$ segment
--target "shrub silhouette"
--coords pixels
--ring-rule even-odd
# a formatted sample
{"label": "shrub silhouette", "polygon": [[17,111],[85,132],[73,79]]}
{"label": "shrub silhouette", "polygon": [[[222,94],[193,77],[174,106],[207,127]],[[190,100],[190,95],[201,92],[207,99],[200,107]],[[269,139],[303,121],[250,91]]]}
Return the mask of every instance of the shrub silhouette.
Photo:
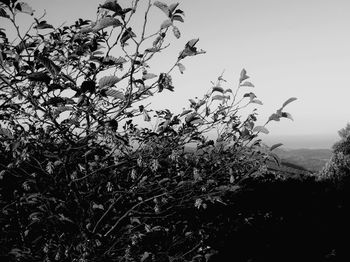
{"label": "shrub silhouette", "polygon": [[[4,30],[0,30],[0,81],[0,128],[1,239],[0,256],[17,261],[279,261],[342,261],[348,255],[346,243],[341,240],[349,234],[348,200],[347,179],[340,184],[329,178],[301,177],[288,178],[269,171],[266,166],[267,159],[276,158],[272,150],[281,144],[266,149],[259,144],[258,133],[269,133],[266,127],[269,122],[293,117],[283,109],[296,98],[289,99],[261,126],[256,126],[257,114],[255,107],[246,118],[240,115],[241,108],[263,104],[251,90],[253,86],[245,69],[241,71],[236,89],[226,88],[224,77],[220,76],[207,93],[201,99],[190,99],[188,108],[178,115],[167,109],[156,111],[146,104],[149,97],[176,90],[171,77],[175,68],[183,72],[185,59],[205,52],[197,47],[198,39],[186,41],[175,62],[162,72],[153,72],[146,63],[166,48],[170,34],[179,39],[183,13],[178,4],[167,5],[158,1],[148,3],[143,13],[144,25],[140,30],[131,27],[138,1],[131,6],[122,6],[115,1],[108,1],[99,6],[98,18],[95,22],[80,19],[71,26],[55,28],[42,18],[34,19],[31,29],[22,36],[18,30],[17,40],[9,39]],[[33,11],[27,3],[11,0],[2,0],[0,10],[1,19],[7,19],[17,29],[16,17],[19,12],[32,15]],[[164,20],[155,32],[145,31],[151,7],[158,9]],[[215,142],[206,137],[209,130],[218,130],[218,137]],[[142,126],[156,120],[158,124],[153,129]],[[120,51],[121,57],[114,57],[115,50]]]}

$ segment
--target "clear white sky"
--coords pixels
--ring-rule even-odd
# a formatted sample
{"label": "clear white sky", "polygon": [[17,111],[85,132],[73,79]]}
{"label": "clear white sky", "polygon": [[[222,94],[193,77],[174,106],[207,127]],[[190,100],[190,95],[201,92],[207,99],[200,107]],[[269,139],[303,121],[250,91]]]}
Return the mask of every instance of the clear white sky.
{"label": "clear white sky", "polygon": [[[346,125],[350,118],[350,0],[218,0],[214,1],[202,0],[179,0],[181,9],[185,11],[185,23],[178,25],[182,34],[181,40],[176,40],[172,35],[170,39],[172,47],[154,62],[154,73],[165,71],[187,41],[193,38],[200,38],[198,46],[208,52],[204,55],[187,58],[182,62],[186,67],[185,74],[181,75],[177,71],[173,75],[176,93],[162,94],[153,106],[181,110],[187,103],[187,99],[204,94],[211,86],[210,81],[214,80],[225,69],[225,77],[229,82],[227,87],[235,87],[242,67],[247,70],[255,86],[254,91],[264,103],[260,108],[259,124],[263,124],[269,116],[289,97],[299,98],[285,109],[294,116],[295,122],[286,119],[269,125],[270,134],[275,136],[310,134],[316,135],[331,134],[336,138],[338,130]],[[37,17],[46,9],[48,22],[56,26],[64,21],[71,22],[80,17],[94,20],[96,7],[104,1],[90,0],[28,0],[27,2],[35,9]],[[155,25],[165,19],[164,13],[156,9],[152,12]],[[126,7],[128,1],[120,1],[121,6]],[[163,0],[169,4],[177,1]]]}

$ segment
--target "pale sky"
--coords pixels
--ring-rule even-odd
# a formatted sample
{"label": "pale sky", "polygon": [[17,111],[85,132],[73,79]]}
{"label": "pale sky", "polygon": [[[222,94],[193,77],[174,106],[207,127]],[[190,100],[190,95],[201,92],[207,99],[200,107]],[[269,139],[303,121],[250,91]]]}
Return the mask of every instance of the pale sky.
{"label": "pale sky", "polygon": [[[171,47],[154,61],[153,73],[159,73],[166,70],[175,61],[178,54],[188,40],[199,37],[198,47],[208,51],[203,55],[186,58],[182,62],[187,68],[183,75],[174,70],[173,77],[175,92],[162,93],[154,103],[154,106],[159,108],[166,107],[179,112],[188,103],[188,99],[197,96],[201,97],[211,86],[210,82],[215,80],[225,70],[224,78],[228,81],[227,87],[236,87],[241,69],[245,68],[255,86],[254,90],[246,88],[248,92],[253,91],[264,104],[258,107],[260,113],[258,124],[263,124],[269,116],[289,97],[299,98],[287,107],[286,111],[292,114],[295,120],[284,119],[280,122],[273,122],[268,127],[272,136],[313,134],[318,135],[329,134],[337,138],[337,131],[346,125],[350,118],[350,35],[350,0],[218,0],[214,1],[202,0],[179,0],[180,7],[186,13],[185,24],[177,23],[183,36],[178,40],[170,36]],[[98,5],[105,1],[87,0],[29,0],[27,1],[35,10],[38,17],[46,8],[48,22],[56,26],[65,21],[69,23],[80,17],[95,20],[95,12]],[[154,7],[152,25],[157,26],[167,18],[161,11]],[[129,1],[119,1],[124,8]],[[164,0],[168,5],[177,1]]]}

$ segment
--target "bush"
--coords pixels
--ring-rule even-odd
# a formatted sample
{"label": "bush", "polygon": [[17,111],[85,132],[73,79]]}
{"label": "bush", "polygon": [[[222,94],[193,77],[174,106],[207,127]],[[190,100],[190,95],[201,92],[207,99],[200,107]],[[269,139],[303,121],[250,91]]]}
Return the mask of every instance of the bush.
{"label": "bush", "polygon": [[[266,126],[269,122],[292,117],[282,109],[296,98],[289,99],[268,120],[263,126],[256,126],[256,108],[244,120],[239,114],[241,109],[252,104],[263,104],[252,91],[240,97],[240,89],[254,87],[245,69],[241,72],[236,90],[224,88],[225,79],[221,75],[212,88],[200,99],[190,99],[190,106],[180,114],[174,114],[168,109],[153,111],[145,102],[151,97],[174,89],[171,76],[174,68],[184,71],[183,59],[205,52],[196,47],[198,39],[189,40],[173,65],[165,72],[153,73],[146,63],[167,47],[166,41],[169,33],[180,39],[178,24],[184,20],[183,12],[177,4],[167,5],[158,1],[146,5],[142,30],[137,35],[131,26],[138,1],[124,8],[115,1],[108,1],[99,6],[97,22],[80,19],[70,26],[55,28],[42,18],[36,18],[25,34],[21,35],[16,19],[17,13],[34,14],[28,3],[6,0],[0,3],[0,17],[10,22],[17,31],[16,40],[8,39],[6,31],[0,30],[0,91],[1,209],[1,255],[21,261],[196,261],[214,254],[209,245],[212,240],[212,221],[206,220],[204,214],[223,205],[228,205],[235,200],[225,197],[240,191],[242,182],[251,177],[263,177],[267,172],[265,162],[269,157],[275,157],[271,151],[263,148],[256,138],[260,132],[268,133]],[[157,31],[150,33],[145,31],[150,8],[159,8],[167,17]],[[207,138],[207,131],[218,130],[218,139],[214,141]],[[153,130],[143,125],[156,119],[158,124]],[[124,55],[114,58],[115,49]]]}
{"label": "bush", "polygon": [[350,124],[347,124],[347,126],[339,131],[338,133],[341,139],[333,145],[333,154],[331,158],[328,162],[326,166],[321,171],[319,175],[322,179],[323,177],[332,178],[336,182],[340,182],[345,179],[349,179],[350,169],[350,138],[349,134],[350,128]]}

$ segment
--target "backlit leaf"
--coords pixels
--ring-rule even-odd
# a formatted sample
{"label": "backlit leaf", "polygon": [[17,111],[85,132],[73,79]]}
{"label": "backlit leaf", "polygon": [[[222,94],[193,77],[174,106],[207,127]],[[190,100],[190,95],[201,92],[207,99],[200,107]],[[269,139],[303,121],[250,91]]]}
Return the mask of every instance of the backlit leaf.
{"label": "backlit leaf", "polygon": [[243,83],[239,86],[255,87],[251,82],[247,81]]}
{"label": "backlit leaf", "polygon": [[177,7],[178,7],[179,3],[174,3],[170,5],[169,8],[170,12],[173,13]]}
{"label": "backlit leaf", "polygon": [[185,121],[187,123],[188,123],[196,119],[197,113],[193,113],[191,114],[186,116]]}
{"label": "backlit leaf", "polygon": [[120,81],[120,80],[121,79],[116,76],[104,76],[106,77],[102,77],[99,82],[99,87],[102,88],[108,86],[108,87],[112,86]]}
{"label": "backlit leaf", "polygon": [[257,99],[253,99],[249,102],[251,103],[260,104],[258,105],[263,105],[262,101],[261,101]]}
{"label": "backlit leaf", "polygon": [[180,118],[181,117],[193,111],[191,110],[185,110],[180,114]]}
{"label": "backlit leaf", "polygon": [[244,69],[243,68],[240,74],[240,78],[239,82],[241,83],[245,80],[249,78],[249,76],[247,74],[246,70]]}
{"label": "backlit leaf", "polygon": [[280,121],[280,117],[282,116],[277,115],[279,114],[274,113],[269,117],[269,121],[273,121],[271,120],[276,121]]}
{"label": "backlit leaf", "polygon": [[186,69],[184,65],[180,63],[177,63],[177,65],[181,74],[183,74],[185,70]]}
{"label": "backlit leaf", "polygon": [[104,17],[98,21],[97,22],[93,28],[92,28],[94,32],[96,32],[102,29],[106,28],[110,26],[117,27],[117,26],[121,26],[122,24],[118,19],[111,17]]}
{"label": "backlit leaf", "polygon": [[194,47],[197,43],[199,40],[199,38],[195,38],[197,39],[193,39],[187,42],[186,46],[190,47]]}
{"label": "backlit leaf", "polygon": [[286,101],[283,103],[282,108],[283,108],[290,103],[298,99],[294,97],[293,97],[291,98],[290,98]]}
{"label": "backlit leaf", "polygon": [[181,33],[179,29],[177,28],[179,27],[173,26],[173,28],[172,28],[174,36],[178,39],[181,37]]}
{"label": "backlit leaf", "polygon": [[143,73],[142,79],[145,80],[151,79],[157,77],[157,75],[152,73],[145,73],[144,75]]}
{"label": "backlit leaf", "polygon": [[125,98],[124,94],[120,91],[113,89],[109,89],[105,91],[105,94],[108,96],[110,96],[117,99],[124,100],[125,100]]}
{"label": "backlit leaf", "polygon": [[264,133],[264,134],[268,134],[269,132],[267,128],[263,126],[255,126],[253,130],[253,132]]}
{"label": "backlit leaf", "polygon": [[157,7],[161,10],[169,17],[170,15],[170,11],[168,6],[164,3],[159,1],[155,1],[153,5]]}
{"label": "backlit leaf", "polygon": [[15,9],[19,11],[19,12],[26,13],[26,14],[33,15],[34,13],[34,11],[27,3],[23,2],[18,2],[15,7]]}
{"label": "backlit leaf", "polygon": [[270,147],[270,151],[271,151],[283,145],[282,143],[278,143],[276,144],[275,144]]}
{"label": "backlit leaf", "polygon": [[198,124],[202,125],[200,124],[204,124],[204,120],[202,119],[196,119],[190,122],[192,125]]}
{"label": "backlit leaf", "polygon": [[221,100],[230,99],[230,96],[220,95],[216,95],[212,97],[212,101],[217,100]]}
{"label": "backlit leaf", "polygon": [[286,112],[282,112],[282,117],[290,119],[290,120],[294,121],[294,120],[291,114]]}

